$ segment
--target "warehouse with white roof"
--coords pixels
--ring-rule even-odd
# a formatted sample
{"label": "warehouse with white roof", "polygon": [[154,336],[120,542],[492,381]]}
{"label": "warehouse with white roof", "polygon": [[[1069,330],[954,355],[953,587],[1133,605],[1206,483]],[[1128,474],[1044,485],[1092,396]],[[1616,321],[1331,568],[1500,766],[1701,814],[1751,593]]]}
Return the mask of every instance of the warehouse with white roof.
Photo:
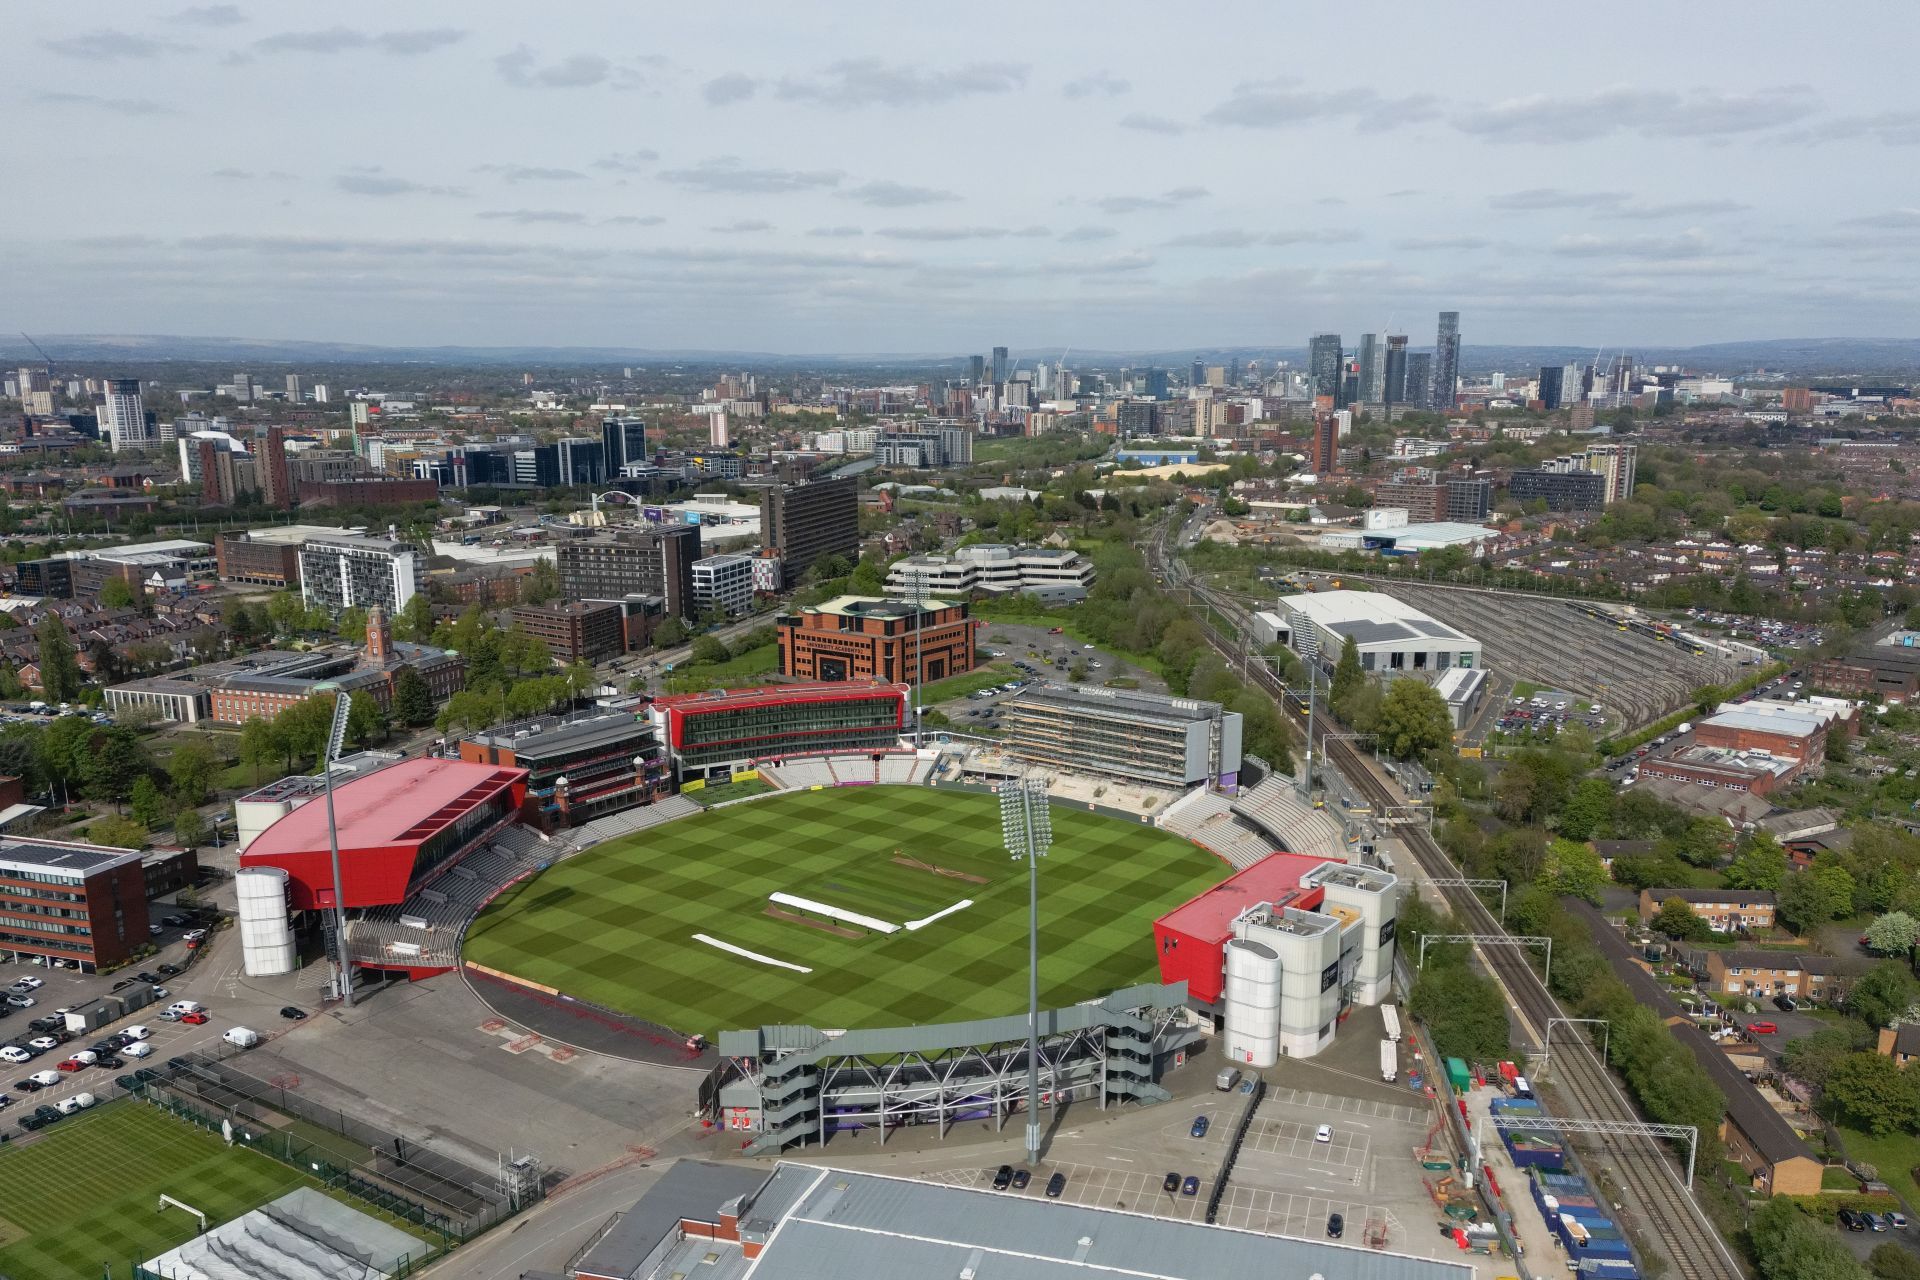
{"label": "warehouse with white roof", "polygon": [[1479,669],[1483,666],[1481,642],[1401,601],[1382,593],[1346,589],[1281,597],[1266,628],[1305,659],[1317,659],[1329,670],[1337,663],[1348,639],[1355,642],[1363,671],[1430,673],[1462,668]]}

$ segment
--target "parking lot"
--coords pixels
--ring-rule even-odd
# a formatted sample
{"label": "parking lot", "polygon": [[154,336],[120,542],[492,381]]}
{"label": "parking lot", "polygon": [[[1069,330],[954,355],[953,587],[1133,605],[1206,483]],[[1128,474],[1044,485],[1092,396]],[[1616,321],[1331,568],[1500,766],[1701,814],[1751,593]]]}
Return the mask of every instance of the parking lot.
{"label": "parking lot", "polygon": [[1536,688],[1526,695],[1511,694],[1494,727],[1505,735],[1533,734],[1550,737],[1569,725],[1579,725],[1588,729],[1596,738],[1604,734],[1607,720],[1604,703],[1598,712],[1593,709],[1595,705],[1579,695],[1564,690]]}

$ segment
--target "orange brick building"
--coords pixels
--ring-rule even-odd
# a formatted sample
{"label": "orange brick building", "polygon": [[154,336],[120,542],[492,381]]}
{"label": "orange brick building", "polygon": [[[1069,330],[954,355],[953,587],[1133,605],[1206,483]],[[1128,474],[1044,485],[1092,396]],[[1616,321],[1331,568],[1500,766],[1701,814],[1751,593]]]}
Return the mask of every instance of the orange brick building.
{"label": "orange brick building", "polygon": [[856,596],[844,596],[776,619],[781,674],[793,679],[825,681],[867,680],[913,684],[935,681],[971,671],[975,664],[974,628],[967,605],[931,600],[920,602]]}

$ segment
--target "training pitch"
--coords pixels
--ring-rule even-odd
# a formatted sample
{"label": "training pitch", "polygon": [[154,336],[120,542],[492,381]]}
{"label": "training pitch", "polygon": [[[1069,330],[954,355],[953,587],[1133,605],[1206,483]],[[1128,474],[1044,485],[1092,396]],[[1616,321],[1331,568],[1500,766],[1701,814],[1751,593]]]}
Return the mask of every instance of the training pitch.
{"label": "training pitch", "polygon": [[31,1145],[0,1152],[0,1272],[15,1280],[65,1280],[101,1274],[102,1263],[110,1263],[116,1275],[197,1235],[198,1220],[178,1208],[156,1209],[163,1192],[207,1214],[209,1225],[218,1225],[274,1199],[306,1181],[296,1171],[245,1148],[228,1149],[220,1138],[137,1101],[123,1100],[59,1121]]}
{"label": "training pitch", "polygon": [[[464,954],[471,961],[689,1034],[801,1021],[824,1028],[882,1027],[1024,1013],[1027,987],[1027,872],[1003,848],[995,797],[922,788],[872,787],[804,792],[691,816],[573,856],[497,899],[471,927]],[[1054,807],[1052,853],[1040,865],[1042,1005],[1063,1006],[1158,977],[1150,924],[1159,915],[1226,876],[1225,864],[1199,848],[1148,825]]]}

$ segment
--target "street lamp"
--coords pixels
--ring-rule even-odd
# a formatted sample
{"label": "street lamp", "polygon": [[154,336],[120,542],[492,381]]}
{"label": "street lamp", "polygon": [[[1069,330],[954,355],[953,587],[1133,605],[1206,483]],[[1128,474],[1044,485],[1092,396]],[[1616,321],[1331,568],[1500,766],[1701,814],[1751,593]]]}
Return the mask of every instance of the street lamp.
{"label": "street lamp", "polygon": [[350,712],[350,696],[343,692],[337,694],[328,744],[322,758],[333,898],[333,918],[335,938],[335,959],[337,988],[347,1006],[352,1008],[354,1000],[345,933],[346,926],[342,901],[344,891],[333,796],[332,769],[344,743]]}
{"label": "street lamp", "polygon": [[1029,868],[1029,946],[1030,958],[1028,1036],[1026,1149],[1029,1166],[1038,1163],[1040,1146],[1038,1044],[1038,962],[1037,862],[1050,850],[1051,836],[1050,813],[1044,780],[1023,778],[1002,783],[1000,796],[1003,842],[1014,861],[1025,859]]}

